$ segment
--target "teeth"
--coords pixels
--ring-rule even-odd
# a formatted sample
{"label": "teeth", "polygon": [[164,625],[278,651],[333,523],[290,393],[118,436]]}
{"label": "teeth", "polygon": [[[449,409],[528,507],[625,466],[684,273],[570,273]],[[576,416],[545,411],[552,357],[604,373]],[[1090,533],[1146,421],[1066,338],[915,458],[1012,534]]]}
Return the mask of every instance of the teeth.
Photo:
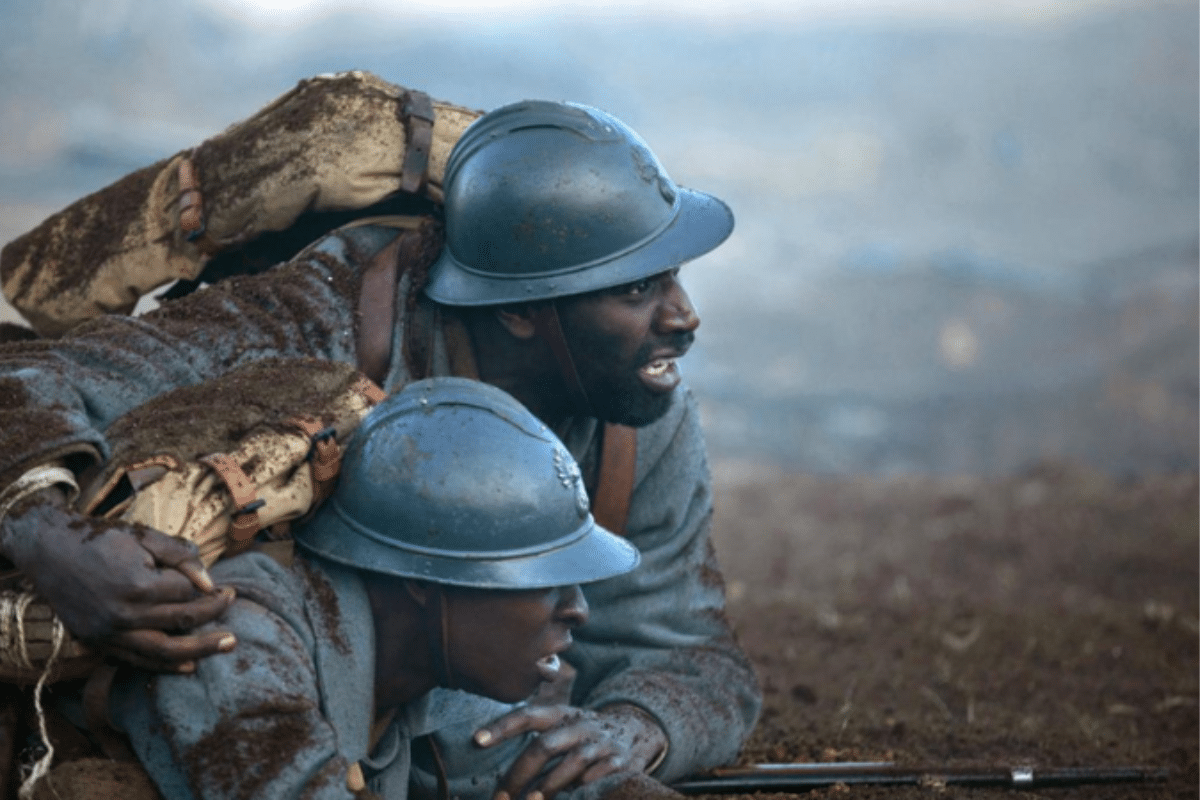
{"label": "teeth", "polygon": [[670,359],[659,359],[650,363],[644,370],[648,375],[659,375],[668,370],[672,362]]}
{"label": "teeth", "polygon": [[554,681],[558,679],[561,669],[561,662],[558,654],[547,656],[538,660],[537,665],[538,670],[541,676],[544,681]]}

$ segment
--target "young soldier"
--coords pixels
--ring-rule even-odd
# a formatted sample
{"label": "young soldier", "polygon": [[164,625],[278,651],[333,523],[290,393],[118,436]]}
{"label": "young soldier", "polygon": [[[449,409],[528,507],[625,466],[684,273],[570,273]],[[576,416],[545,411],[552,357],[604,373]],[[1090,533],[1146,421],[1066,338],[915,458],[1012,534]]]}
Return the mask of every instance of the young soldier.
{"label": "young soldier", "polygon": [[[312,520],[294,532],[299,551],[289,567],[255,551],[215,564],[212,575],[239,595],[219,622],[206,626],[234,632],[239,642],[235,651],[202,659],[193,674],[134,674],[115,685],[110,714],[123,727],[159,790],[166,798],[345,797],[363,787],[384,798],[404,798],[409,790],[412,742],[458,720],[496,711],[483,697],[514,704],[529,697],[541,683],[556,680],[574,631],[588,620],[588,606],[579,586],[627,572],[639,561],[635,548],[594,523],[577,466],[558,439],[514,399],[486,383],[442,377],[412,384],[374,409],[349,443],[338,487]],[[495,787],[501,753],[479,752],[465,739],[457,747],[470,748],[475,764],[470,794],[486,797]],[[416,778],[435,785],[441,776],[418,772]],[[429,695],[434,687],[465,690]],[[424,739],[417,750],[440,747]]]}

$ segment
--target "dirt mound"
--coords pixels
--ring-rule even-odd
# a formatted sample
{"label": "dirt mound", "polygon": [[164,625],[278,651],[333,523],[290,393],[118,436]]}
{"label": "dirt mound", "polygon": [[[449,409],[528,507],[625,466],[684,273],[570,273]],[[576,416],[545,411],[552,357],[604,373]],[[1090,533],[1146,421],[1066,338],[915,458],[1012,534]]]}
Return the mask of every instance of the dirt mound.
{"label": "dirt mound", "polygon": [[[1171,768],[1168,783],[1039,791],[1060,798],[1196,797],[1198,736],[1198,482],[1195,474],[1151,477],[1120,483],[1075,464],[1047,464],[1007,480],[837,478],[749,475],[718,469],[716,539],[728,582],[731,616],[764,684],[766,702],[762,721],[743,755],[743,761],[894,760],[903,764],[943,763],[1060,766],[1147,765]],[[850,789],[854,797],[930,797],[938,788]],[[955,797],[1018,797],[1010,790],[951,790]],[[809,796],[842,795],[842,786]]]}

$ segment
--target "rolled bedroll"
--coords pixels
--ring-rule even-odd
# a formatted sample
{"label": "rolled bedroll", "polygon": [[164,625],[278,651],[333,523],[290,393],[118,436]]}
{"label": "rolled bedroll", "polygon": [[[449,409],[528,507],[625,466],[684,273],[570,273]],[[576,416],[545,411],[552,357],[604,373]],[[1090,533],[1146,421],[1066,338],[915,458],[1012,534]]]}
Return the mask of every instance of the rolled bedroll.
{"label": "rolled bedroll", "polygon": [[129,314],[142,296],[172,281],[198,281],[215,259],[295,227],[300,219],[322,215],[343,220],[399,196],[440,205],[445,167],[451,150],[467,126],[482,113],[443,102],[360,71],[308,78],[249,118],[193,147],[128,175],[115,183],[77,201],[0,250],[0,289],[40,336],[56,337],[83,320],[107,313]]}

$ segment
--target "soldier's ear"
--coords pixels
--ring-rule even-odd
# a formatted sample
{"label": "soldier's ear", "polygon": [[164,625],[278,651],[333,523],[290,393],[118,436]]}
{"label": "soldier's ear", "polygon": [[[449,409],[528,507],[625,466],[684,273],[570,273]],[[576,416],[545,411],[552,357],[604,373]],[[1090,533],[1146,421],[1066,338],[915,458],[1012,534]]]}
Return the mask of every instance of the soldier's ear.
{"label": "soldier's ear", "polygon": [[497,307],[494,311],[497,320],[514,338],[525,340],[531,339],[535,334],[535,327],[533,321],[533,307],[530,303],[517,306],[507,306]]}

